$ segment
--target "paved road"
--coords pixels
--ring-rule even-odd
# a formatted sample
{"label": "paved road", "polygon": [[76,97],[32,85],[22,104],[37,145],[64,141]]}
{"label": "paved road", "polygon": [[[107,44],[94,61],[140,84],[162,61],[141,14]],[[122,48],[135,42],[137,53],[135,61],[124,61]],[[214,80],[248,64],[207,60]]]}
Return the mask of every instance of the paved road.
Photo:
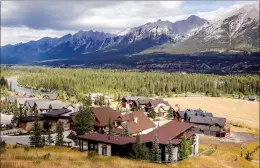
{"label": "paved road", "polygon": [[[6,141],[6,143],[14,145],[17,143],[23,144],[25,145],[29,145],[30,140],[29,139],[30,135],[24,135],[22,136],[1,136],[1,139]],[[69,135],[70,131],[66,131],[63,133],[64,137],[64,141],[67,141],[65,142],[69,141],[73,143],[72,144],[72,146],[74,146],[74,142],[71,141],[73,140],[71,140],[67,138],[65,138]],[[52,134],[52,139],[55,140],[55,138],[56,134]]]}

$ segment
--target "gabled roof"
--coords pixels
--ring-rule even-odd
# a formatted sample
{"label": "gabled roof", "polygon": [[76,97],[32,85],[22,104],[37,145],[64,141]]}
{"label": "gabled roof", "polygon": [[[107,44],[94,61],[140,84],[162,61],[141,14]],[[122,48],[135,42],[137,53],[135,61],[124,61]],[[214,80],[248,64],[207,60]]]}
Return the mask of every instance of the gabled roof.
{"label": "gabled roof", "polygon": [[64,108],[63,109],[53,110],[49,112],[42,114],[43,116],[52,117],[58,117],[63,115],[64,114],[71,112],[72,111]]}
{"label": "gabled roof", "polygon": [[26,104],[24,103],[28,100],[37,100],[37,98],[33,97],[24,97],[20,98],[17,98],[18,105],[19,104],[23,104],[21,105]]}
{"label": "gabled roof", "polygon": [[26,116],[24,117],[18,117],[17,119],[23,122],[30,122],[34,121],[38,118],[40,120],[44,119],[43,118],[42,116]]}
{"label": "gabled roof", "polygon": [[[156,126],[153,121],[152,121],[142,112],[132,112],[132,113],[124,115],[123,116],[123,120],[128,122],[124,123],[121,124],[123,125],[121,126],[126,127],[126,124],[127,125],[129,133],[131,134],[135,134],[147,129],[152,128]],[[135,122],[135,117],[137,120],[137,122]]]}
{"label": "gabled roof", "polygon": [[129,100],[134,101],[138,99],[149,99],[147,97],[139,96],[128,96],[121,98],[126,100],[127,101],[131,101]]}
{"label": "gabled roof", "polygon": [[141,135],[140,137],[143,142],[152,142],[156,134],[158,136],[159,144],[168,144],[169,138],[175,139],[178,136],[188,130],[195,126],[194,125],[190,123],[181,122],[174,120],[171,121],[159,127],[151,132],[150,133]]}
{"label": "gabled roof", "polygon": [[178,113],[180,114],[181,118],[184,118],[184,114],[186,113],[188,117],[195,116],[209,117],[213,117],[213,114],[209,112],[205,112],[200,109],[190,110],[192,109],[188,109],[185,111],[179,111]]}
{"label": "gabled roof", "polygon": [[7,103],[8,102],[14,103],[16,99],[17,101],[17,98],[24,98],[24,96],[7,96],[6,99]]}
{"label": "gabled roof", "polygon": [[168,102],[163,100],[164,99],[158,98],[157,99],[153,99],[149,101],[150,105],[153,107],[154,107],[160,104],[164,104],[168,106],[170,104]]}
{"label": "gabled roof", "polygon": [[104,126],[108,125],[109,119],[110,117],[111,122],[118,120],[122,121],[122,117],[121,113],[116,111],[111,108],[107,107],[98,107],[94,108],[95,107],[91,108],[91,110],[95,117],[98,121],[99,122],[99,126]]}
{"label": "gabled roof", "polygon": [[58,100],[53,100],[55,101],[51,101],[50,103],[52,107],[52,109],[60,109],[69,107],[70,105],[73,106],[73,104],[66,102],[65,102]]}
{"label": "gabled roof", "polygon": [[191,116],[189,121],[190,123],[203,124],[212,125],[216,125],[216,124],[222,127],[224,126],[226,122],[226,118],[216,117],[209,117],[195,116]]}
{"label": "gabled roof", "polygon": [[168,110],[172,107],[168,106],[158,106],[152,109],[157,113],[160,111],[162,112],[165,111],[170,111]]}
{"label": "gabled roof", "polygon": [[88,133],[90,134],[80,135],[78,137],[79,139],[92,140],[96,141],[101,142],[112,144],[120,145],[124,145],[128,144],[133,143],[135,142],[135,138],[131,137],[118,136],[114,136],[105,134],[93,133]]}
{"label": "gabled roof", "polygon": [[248,99],[252,100],[256,100],[257,98],[254,96],[248,96]]}

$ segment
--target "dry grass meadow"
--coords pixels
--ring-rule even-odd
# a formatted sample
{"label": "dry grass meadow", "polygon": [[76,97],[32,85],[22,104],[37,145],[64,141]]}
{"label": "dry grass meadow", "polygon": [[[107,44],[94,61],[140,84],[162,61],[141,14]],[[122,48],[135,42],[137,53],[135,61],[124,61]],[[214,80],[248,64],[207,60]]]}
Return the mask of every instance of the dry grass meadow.
{"label": "dry grass meadow", "polygon": [[[135,161],[127,159],[116,157],[110,157],[98,156],[88,157],[86,153],[84,153],[63,147],[46,147],[43,149],[30,149],[29,151],[25,151],[23,148],[19,148],[13,149],[12,146],[8,146],[6,152],[1,155],[1,168],[33,168],[37,167],[44,168],[123,168],[121,167],[130,168],[170,168],[168,167],[188,168],[192,167],[193,168],[257,168],[258,164],[247,160],[244,158],[239,156],[241,151],[247,152],[245,151],[248,149],[252,150],[257,145],[256,143],[244,144],[232,144],[224,143],[216,147],[216,145],[202,144],[200,146],[200,151],[203,151],[207,149],[216,149],[216,151],[212,153],[213,152],[206,153],[198,157],[190,158],[180,162],[172,164],[157,164],[141,161]],[[41,157],[50,152],[50,158],[45,158]],[[256,157],[254,154],[254,160]],[[259,154],[259,152],[255,155]]]}
{"label": "dry grass meadow", "polygon": [[253,102],[245,100],[234,99],[228,98],[203,97],[202,97],[176,97],[172,98],[164,98],[172,105],[178,104],[179,105],[181,110],[184,110],[188,108],[193,109],[200,108],[205,111],[212,112],[214,116],[218,116],[225,117],[230,121],[236,123],[240,123],[245,124],[254,128],[259,128],[259,102]]}

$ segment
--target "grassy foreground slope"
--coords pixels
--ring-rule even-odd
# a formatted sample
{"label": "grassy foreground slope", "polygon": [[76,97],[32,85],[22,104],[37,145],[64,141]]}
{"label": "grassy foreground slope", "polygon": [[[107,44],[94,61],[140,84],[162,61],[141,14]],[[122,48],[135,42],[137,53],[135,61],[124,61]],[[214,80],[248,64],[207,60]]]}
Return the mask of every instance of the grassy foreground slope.
{"label": "grassy foreground slope", "polygon": [[[204,154],[198,157],[190,158],[180,162],[172,164],[157,164],[141,161],[135,161],[127,159],[116,157],[107,157],[99,156],[89,157],[84,153],[66,148],[62,147],[46,147],[43,149],[31,149],[28,151],[26,151],[22,148],[18,148],[14,149],[10,146],[8,146],[6,151],[1,157],[1,163],[2,168],[33,168],[37,167],[44,168],[123,168],[162,168],[177,167],[190,168],[188,167],[197,168],[226,168],[224,167],[233,168],[257,168],[258,164],[247,160],[239,156],[240,151],[241,149],[240,145],[230,145],[217,147],[216,151]],[[200,151],[203,151],[207,149],[213,149],[216,147],[213,145],[200,145]],[[253,143],[243,148],[253,148],[257,145]],[[49,158],[42,157],[48,153],[51,153]]]}

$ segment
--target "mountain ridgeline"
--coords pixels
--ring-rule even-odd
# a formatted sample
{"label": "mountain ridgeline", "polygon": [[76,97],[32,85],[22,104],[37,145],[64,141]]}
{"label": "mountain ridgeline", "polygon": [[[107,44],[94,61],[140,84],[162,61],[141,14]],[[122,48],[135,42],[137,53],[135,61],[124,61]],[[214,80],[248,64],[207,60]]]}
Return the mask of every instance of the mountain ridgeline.
{"label": "mountain ridgeline", "polygon": [[190,55],[194,56],[209,55],[206,53],[230,53],[259,52],[259,5],[246,5],[231,11],[223,16],[219,16],[217,19],[209,21],[194,15],[192,15],[185,20],[173,22],[160,20],[154,22],[150,22],[140,26],[131,28],[127,28],[116,34],[93,31],[80,31],[74,34],[68,34],[60,38],[54,38],[46,37],[36,41],[32,41],[25,43],[20,43],[13,45],[6,45],[1,48],[1,62],[7,64],[20,64],[24,63],[31,64],[40,61],[53,60],[57,59],[62,60],[67,60],[67,62],[83,63],[95,63],[97,59],[102,61],[98,63],[114,63],[121,59],[123,63],[128,59],[134,59],[136,64],[147,60],[147,55],[154,55],[158,54],[159,58],[162,54],[171,55]]}

